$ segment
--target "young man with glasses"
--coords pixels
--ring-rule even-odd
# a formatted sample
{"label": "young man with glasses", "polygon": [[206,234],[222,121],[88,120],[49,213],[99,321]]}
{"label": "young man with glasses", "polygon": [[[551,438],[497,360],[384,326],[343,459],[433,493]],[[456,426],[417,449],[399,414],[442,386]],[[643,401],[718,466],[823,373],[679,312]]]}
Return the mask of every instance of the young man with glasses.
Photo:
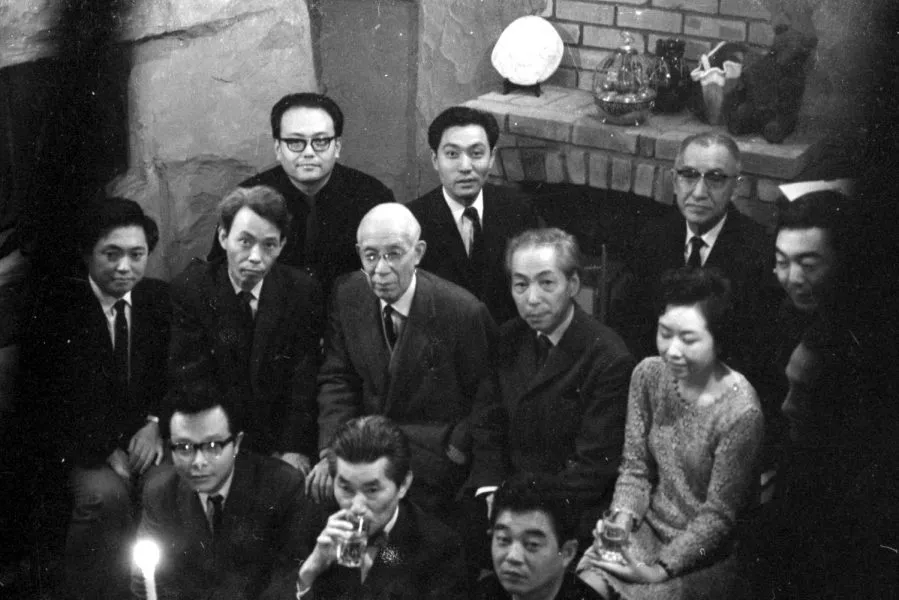
{"label": "young man with glasses", "polygon": [[[143,493],[138,539],[148,539],[159,545],[161,560],[155,572],[159,598],[230,598],[243,600],[292,597],[296,572],[312,518],[307,512],[301,475],[282,462],[241,448],[244,437],[240,410],[232,404],[208,381],[196,381],[172,391],[167,399],[166,417],[172,464],[161,466],[148,477]],[[138,596],[143,597],[143,575],[134,573],[131,585]]]}
{"label": "young man with glasses", "polygon": [[307,486],[316,499],[329,498],[333,492],[328,469],[328,444],[337,429],[352,417],[381,413],[396,422],[409,438],[412,445],[412,470],[418,475],[410,496],[425,510],[443,516],[450,513],[453,498],[467,474],[472,442],[471,416],[493,401],[490,386],[491,349],[496,327],[484,304],[460,287],[417,268],[427,246],[420,238],[420,227],[408,208],[394,203],[376,206],[364,217],[357,231],[357,246],[362,269],[338,283],[333,294],[326,337],[326,356],[318,377],[319,432],[320,461],[307,479]]}
{"label": "young man with glasses", "polygon": [[[654,324],[656,320],[651,309],[661,274],[668,270],[686,265],[695,267],[718,268],[731,281],[736,305],[735,313],[750,332],[753,315],[764,306],[776,307],[781,294],[771,272],[773,265],[772,240],[761,225],[739,212],[732,203],[740,181],[741,156],[735,140],[725,135],[711,131],[687,137],[682,143],[675,160],[673,171],[677,210],[648,225],[638,237],[635,246],[633,267],[637,275],[639,299],[636,304],[642,309],[640,324]],[[654,353],[655,328],[639,326],[635,341],[637,358]]]}
{"label": "young man with glasses", "polygon": [[[316,277],[327,295],[337,276],[358,268],[352,235],[362,216],[376,204],[394,201],[394,193],[374,177],[336,162],[341,153],[344,116],[338,105],[329,97],[315,93],[295,93],[283,97],[271,109],[271,124],[274,152],[279,164],[241,183],[241,187],[266,185],[283,194],[294,222],[286,237],[286,242],[278,261],[299,268]],[[218,243],[214,240],[208,258],[212,260],[222,254]]]}

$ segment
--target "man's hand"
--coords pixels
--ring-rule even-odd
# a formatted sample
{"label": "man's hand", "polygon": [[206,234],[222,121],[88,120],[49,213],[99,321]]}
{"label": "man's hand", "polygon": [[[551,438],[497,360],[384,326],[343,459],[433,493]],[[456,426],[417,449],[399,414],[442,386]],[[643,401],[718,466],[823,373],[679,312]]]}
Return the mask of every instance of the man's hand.
{"label": "man's hand", "polygon": [[353,532],[353,525],[345,519],[349,511],[343,509],[330,516],[324,528],[316,540],[316,545],[312,552],[303,563],[298,573],[298,588],[307,589],[312,586],[316,578],[331,566],[337,560],[337,545],[350,539]]}
{"label": "man's hand", "polygon": [[163,455],[163,445],[158,423],[149,420],[131,439],[128,446],[129,468],[131,473],[142,474],[152,465],[161,463]]}
{"label": "man's hand", "polygon": [[308,475],[311,469],[311,464],[310,459],[301,453],[293,452],[288,452],[282,453],[274,452],[272,456],[281,460],[298,470],[304,478]]}
{"label": "man's hand", "polygon": [[127,453],[120,448],[116,448],[106,459],[107,464],[111,467],[114,472],[125,480],[130,480],[131,476],[131,472],[129,466],[129,457]]}
{"label": "man's hand", "polygon": [[311,496],[316,502],[321,503],[331,499],[333,495],[333,479],[330,474],[328,462],[327,458],[322,458],[306,477],[305,488],[307,496]]}

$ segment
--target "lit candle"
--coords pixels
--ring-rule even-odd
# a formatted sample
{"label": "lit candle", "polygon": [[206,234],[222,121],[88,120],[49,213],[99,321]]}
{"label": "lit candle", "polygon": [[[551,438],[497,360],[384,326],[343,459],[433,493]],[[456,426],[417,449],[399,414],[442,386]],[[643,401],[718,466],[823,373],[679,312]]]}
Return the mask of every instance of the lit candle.
{"label": "lit candle", "polygon": [[155,568],[159,561],[160,555],[160,551],[158,545],[154,542],[147,539],[137,541],[134,547],[133,554],[134,561],[141,570],[145,581],[146,597],[147,600],[157,600],[157,596],[155,582]]}

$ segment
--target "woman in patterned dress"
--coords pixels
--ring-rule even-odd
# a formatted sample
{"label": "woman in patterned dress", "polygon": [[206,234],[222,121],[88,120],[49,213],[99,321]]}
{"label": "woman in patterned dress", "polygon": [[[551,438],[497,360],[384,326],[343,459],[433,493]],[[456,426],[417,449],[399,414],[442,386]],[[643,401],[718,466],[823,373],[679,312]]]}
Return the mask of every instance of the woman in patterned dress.
{"label": "woman in patterned dress", "polygon": [[616,524],[629,532],[621,563],[603,560],[594,546],[587,551],[578,566],[580,577],[607,598],[646,599],[732,598],[738,595],[736,560],[733,551],[733,533],[739,512],[749,499],[765,426],[756,393],[744,376],[721,361],[730,309],[728,281],[712,270],[682,268],[664,275],[657,333],[658,357],[647,358],[636,367],[631,379],[623,458],[611,508]]}

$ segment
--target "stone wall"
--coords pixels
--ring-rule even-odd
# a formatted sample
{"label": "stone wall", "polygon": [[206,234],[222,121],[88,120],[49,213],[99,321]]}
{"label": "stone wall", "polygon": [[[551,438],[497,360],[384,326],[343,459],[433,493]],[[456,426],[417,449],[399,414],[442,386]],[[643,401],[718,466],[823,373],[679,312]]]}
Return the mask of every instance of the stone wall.
{"label": "stone wall", "polygon": [[622,32],[629,31],[634,35],[636,46],[642,51],[654,51],[657,38],[677,37],[686,40],[686,58],[696,60],[721,40],[743,42],[761,52],[769,46],[773,37],[773,25],[783,22],[816,34],[820,41],[807,85],[802,112],[806,123],[831,122],[835,119],[847,126],[862,117],[857,107],[864,102],[869,78],[860,67],[864,65],[868,41],[864,34],[869,28],[873,5],[889,0],[549,0],[548,18],[553,22],[566,44],[566,52],[562,65],[550,82],[560,86],[591,90],[595,67],[623,43]]}

